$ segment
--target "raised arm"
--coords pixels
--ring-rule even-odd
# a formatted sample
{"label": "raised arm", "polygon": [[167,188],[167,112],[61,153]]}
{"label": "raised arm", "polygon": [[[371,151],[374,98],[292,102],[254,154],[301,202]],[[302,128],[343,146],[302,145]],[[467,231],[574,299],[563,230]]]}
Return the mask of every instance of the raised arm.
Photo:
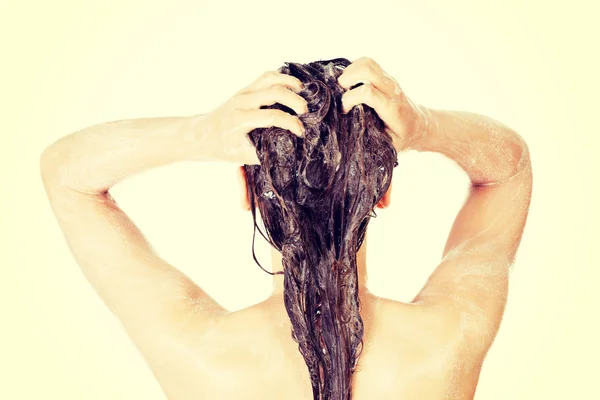
{"label": "raised arm", "polygon": [[440,306],[444,311],[458,319],[465,339],[471,339],[468,344],[485,352],[491,345],[499,327],[507,298],[509,273],[517,252],[527,218],[532,190],[532,173],[528,148],[523,139],[511,129],[489,118],[471,113],[422,109],[427,121],[425,135],[412,147],[419,151],[432,151],[444,154],[459,164],[471,179],[471,185],[467,199],[456,217],[442,254],[442,260],[413,302]]}
{"label": "raised arm", "polygon": [[[527,145],[516,132],[491,118],[467,112],[432,110],[416,105],[405,95],[396,81],[371,59],[361,58],[352,63],[337,80],[347,90],[342,99],[344,110],[348,111],[357,104],[365,104],[374,108],[393,136],[398,153],[408,150],[439,152],[449,157],[462,167],[472,181],[469,196],[457,216],[443,251],[441,262],[413,302],[436,309],[451,321],[450,328],[454,327],[458,340],[480,355],[485,354],[497,333],[507,298],[509,273],[519,245],[528,213],[532,189],[532,172]],[[353,88],[358,82],[364,85]]]}
{"label": "raised arm", "polygon": [[147,118],[116,121],[98,124],[61,138],[49,146],[42,154],[40,164],[42,178],[50,203],[70,250],[85,276],[111,311],[122,321],[129,334],[140,342],[154,336],[178,334],[185,319],[192,313],[196,320],[205,322],[227,312],[183,273],[158,256],[143,234],[117,204],[109,192],[113,185],[125,178],[145,170],[178,161],[208,158],[206,149],[191,145],[188,134],[193,130],[192,119],[185,117]]}
{"label": "raised arm", "polygon": [[150,352],[157,348],[155,338],[190,337],[190,329],[198,332],[227,311],[182,272],[159,257],[134,223],[119,207],[109,192],[111,187],[125,178],[148,169],[181,161],[205,161],[214,160],[250,164],[259,162],[256,153],[245,135],[254,128],[278,126],[302,135],[302,125],[298,118],[279,110],[260,110],[260,106],[278,102],[296,110],[298,114],[308,111],[306,101],[287,88],[301,89],[302,85],[296,78],[269,71],[209,114],[181,117],[142,118],[101,123],[66,136],[51,144],[43,153],[40,161],[41,175],[50,203],[74,258],[93,287],[109,308],[115,313],[136,343]]}

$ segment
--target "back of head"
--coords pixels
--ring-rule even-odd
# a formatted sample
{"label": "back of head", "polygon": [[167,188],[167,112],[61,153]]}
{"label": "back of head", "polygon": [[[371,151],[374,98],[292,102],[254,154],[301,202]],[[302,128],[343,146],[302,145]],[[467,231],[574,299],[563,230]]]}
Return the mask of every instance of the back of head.
{"label": "back of head", "polygon": [[[356,106],[347,114],[342,113],[341,97],[345,90],[337,82],[337,78],[350,63],[347,59],[340,58],[304,64],[286,63],[278,72],[294,76],[304,83],[304,88],[299,94],[308,101],[309,112],[299,117],[306,129],[305,136],[301,138],[279,127],[255,129],[248,135],[256,150],[261,165],[245,165],[248,192],[256,227],[255,206],[259,209],[270,244],[283,254],[284,304],[292,324],[292,337],[296,341],[308,367],[315,399],[350,400],[352,374],[362,348],[363,329],[358,294],[356,254],[362,244],[368,223],[378,202],[386,192],[391,182],[393,169],[397,164],[397,154],[383,122],[371,108],[365,105]],[[274,108],[296,115],[294,111],[277,103],[264,108]]]}

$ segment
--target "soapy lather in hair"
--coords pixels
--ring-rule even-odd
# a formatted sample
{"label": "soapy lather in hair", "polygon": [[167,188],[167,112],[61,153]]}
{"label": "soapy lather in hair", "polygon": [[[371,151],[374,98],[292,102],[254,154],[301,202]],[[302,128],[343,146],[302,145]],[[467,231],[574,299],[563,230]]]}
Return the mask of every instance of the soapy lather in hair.
{"label": "soapy lather in hair", "polygon": [[[363,328],[358,293],[356,254],[362,244],[370,218],[376,216],[374,209],[391,184],[393,170],[397,164],[397,154],[392,137],[375,111],[367,105],[358,105],[345,115],[342,111],[341,96],[346,91],[336,80],[350,63],[346,58],[305,63],[286,63],[278,72],[296,77],[305,85],[299,93],[308,103],[309,112],[298,116],[306,129],[302,138],[287,130],[277,127],[255,129],[248,134],[261,164],[244,166],[255,230],[282,254],[284,281],[284,303],[292,325],[292,335],[307,365],[315,399],[350,399],[351,378],[362,349]],[[292,109],[278,103],[263,108],[273,108],[297,115]],[[261,231],[256,222],[256,207],[260,213],[266,232]]]}

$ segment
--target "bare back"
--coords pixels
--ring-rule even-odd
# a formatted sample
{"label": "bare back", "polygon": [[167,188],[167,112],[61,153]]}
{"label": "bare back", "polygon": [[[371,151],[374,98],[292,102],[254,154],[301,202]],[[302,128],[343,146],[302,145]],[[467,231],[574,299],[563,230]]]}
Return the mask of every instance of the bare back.
{"label": "bare back", "polygon": [[[157,118],[98,125],[60,140],[43,152],[40,162],[43,182],[51,205],[68,245],[83,273],[110,310],[118,317],[145,359],[170,400],[223,399],[273,399],[306,400],[313,398],[306,365],[291,335],[291,326],[280,296],[237,312],[229,313],[180,270],[159,256],[144,235],[118,205],[107,189],[116,181],[150,166],[164,165],[182,156],[181,151],[188,148],[190,120],[179,118]],[[361,313],[364,323],[364,345],[352,383],[353,400],[373,399],[468,400],[473,398],[483,360],[499,329],[508,293],[509,274],[517,252],[527,217],[532,193],[532,173],[528,148],[517,133],[487,118],[469,113],[430,111],[432,125],[416,150],[444,153],[464,168],[472,183],[467,197],[452,226],[440,262],[411,304],[396,302],[361,292]],[[134,147],[137,152],[105,150]],[[164,140],[165,130],[177,134]]]}
{"label": "bare back", "polygon": [[[291,325],[281,297],[275,297],[251,307],[230,314],[183,273],[155,255],[147,241],[109,195],[87,195],[68,189],[50,189],[49,198],[77,260],[103,300],[119,319],[147,362],[169,400],[224,399],[271,399],[308,400],[313,398],[307,367],[291,335]],[[414,301],[408,304],[377,297],[367,292],[361,292],[361,313],[364,323],[364,345],[352,383],[353,400],[374,399],[473,400],[482,363],[499,329],[507,294],[508,272],[524,227],[531,191],[531,172],[497,185],[473,187],[451,230],[442,260]],[[110,234],[116,230],[129,236]]]}
{"label": "bare back", "polygon": [[[141,349],[150,367],[170,400],[205,399],[271,399],[308,400],[313,398],[307,368],[295,342],[291,336],[291,325],[281,298],[271,298],[263,302],[222,317],[214,322],[209,329],[199,330],[191,319],[186,321],[186,329],[177,341],[171,340],[164,346],[153,346]],[[363,341],[364,345],[352,382],[353,400],[373,399],[472,399],[484,354],[477,355],[460,345],[456,331],[447,316],[421,305],[396,302],[367,293],[362,295],[361,312],[365,328]]]}
{"label": "bare back", "polygon": [[[87,194],[55,186],[49,178],[46,182],[51,203],[71,248],[84,273],[107,305],[119,319],[142,354],[170,400],[223,399],[269,399],[310,400],[312,396],[307,367],[291,335],[291,325],[281,298],[275,297],[251,307],[232,313],[227,312],[188,277],[156,255],[147,241],[109,194]],[[468,400],[473,398],[483,360],[498,331],[506,302],[509,272],[525,224],[531,192],[531,174],[530,169],[511,180],[491,186],[473,186],[452,228],[440,263],[421,291],[410,304],[396,302],[361,292],[361,314],[365,325],[364,346],[352,384],[353,400],[371,399]]]}

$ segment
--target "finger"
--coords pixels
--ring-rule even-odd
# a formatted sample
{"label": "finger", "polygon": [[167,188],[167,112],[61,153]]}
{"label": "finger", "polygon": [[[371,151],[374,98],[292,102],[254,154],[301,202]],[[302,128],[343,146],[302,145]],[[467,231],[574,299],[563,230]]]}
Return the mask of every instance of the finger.
{"label": "finger", "polygon": [[338,83],[343,87],[348,89],[359,83],[365,84],[370,83],[387,96],[391,96],[399,93],[399,86],[395,80],[381,69],[379,65],[369,58],[363,57],[345,68],[344,72],[338,77]]}
{"label": "finger", "polygon": [[287,87],[297,92],[303,89],[303,85],[301,81],[297,78],[287,74],[283,74],[277,71],[267,71],[260,76],[257,80],[250,85],[242,89],[239,94],[247,93],[255,91],[271,86],[275,85],[279,85]]}
{"label": "finger", "polygon": [[283,111],[272,109],[244,109],[238,111],[245,127],[253,129],[258,128],[267,128],[275,126],[284,129],[288,130],[300,137],[304,137],[304,127],[299,118]]}
{"label": "finger", "polygon": [[343,113],[347,113],[355,106],[359,104],[365,104],[374,109],[382,120],[389,126],[391,125],[393,115],[392,112],[393,110],[391,106],[392,102],[381,91],[371,84],[366,84],[346,92],[342,97],[342,105]]}
{"label": "finger", "polygon": [[309,111],[307,102],[304,98],[285,87],[280,85],[274,85],[252,92],[241,95],[239,99],[239,107],[243,109],[254,108],[271,105],[278,103],[282,104],[294,110],[298,115],[307,113]]}

